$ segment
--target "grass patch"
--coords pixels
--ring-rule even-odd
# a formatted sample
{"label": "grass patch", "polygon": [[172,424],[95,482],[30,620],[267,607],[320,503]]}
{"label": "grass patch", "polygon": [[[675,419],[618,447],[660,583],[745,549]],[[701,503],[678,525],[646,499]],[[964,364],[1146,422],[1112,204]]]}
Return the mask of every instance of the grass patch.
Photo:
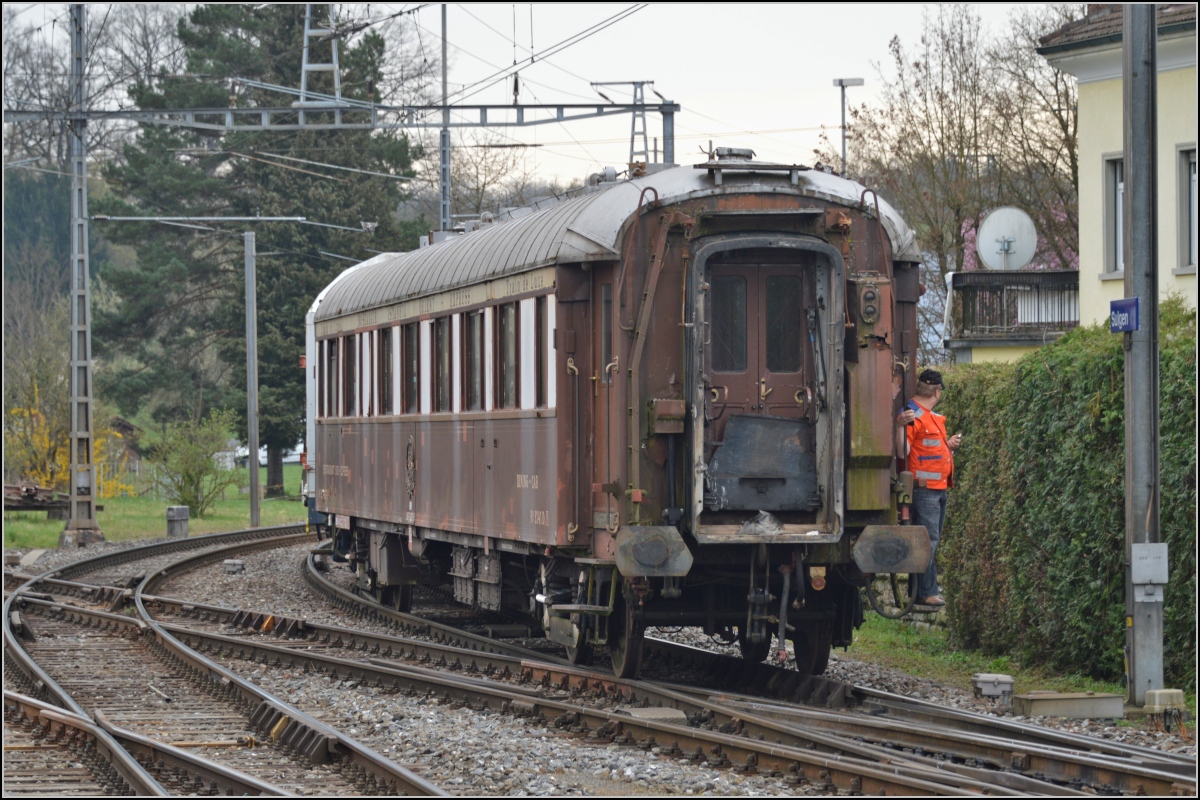
{"label": "grass patch", "polygon": [[[898,620],[888,620],[868,610],[863,626],[854,634],[854,644],[846,654],[849,658],[890,668],[973,693],[972,675],[976,673],[997,673],[1011,675],[1014,680],[1014,693],[1021,694],[1036,690],[1067,692],[1093,692],[1125,695],[1125,688],[1119,683],[1107,682],[1079,674],[1064,674],[1039,665],[1022,664],[1015,657],[988,655],[975,651],[959,649],[952,644],[949,631],[943,628],[918,629]],[[1193,720],[1197,718],[1197,693],[1185,691],[1185,702]],[[1139,721],[1121,720],[1116,724],[1131,727],[1141,726]]]}
{"label": "grass patch", "polygon": [[[99,502],[105,510],[97,512],[97,521],[109,542],[164,537],[166,533],[166,509],[170,502],[146,496],[136,497],[107,498]],[[66,524],[61,520],[48,520],[45,512],[5,512],[4,517],[4,547],[25,549],[57,547],[59,535]],[[189,520],[189,533],[194,535],[243,529],[250,526],[250,496],[231,488],[225,493],[225,498],[216,502],[205,518]],[[303,504],[293,499],[271,498],[260,502],[260,522],[264,526],[301,522],[307,517]],[[284,466],[284,486],[288,492],[298,492],[302,471],[299,465],[290,464]],[[260,469],[260,484],[266,485],[266,467]]]}
{"label": "grass patch", "polygon": [[[1083,692],[1087,691],[1124,694],[1124,689],[1120,684],[1101,681],[1082,675],[1069,675],[1051,671],[1035,665],[1020,664],[1013,657],[988,655],[973,651],[957,649],[951,642],[949,632],[943,629],[924,630],[915,628],[896,620],[890,620],[868,612],[864,625],[854,634],[854,643],[847,655],[858,660],[892,668],[970,692],[974,689],[970,678],[976,673],[1002,673],[1014,677],[1014,692],[1019,694],[1034,690],[1069,692]],[[1189,707],[1195,711],[1195,695],[1189,697]]]}

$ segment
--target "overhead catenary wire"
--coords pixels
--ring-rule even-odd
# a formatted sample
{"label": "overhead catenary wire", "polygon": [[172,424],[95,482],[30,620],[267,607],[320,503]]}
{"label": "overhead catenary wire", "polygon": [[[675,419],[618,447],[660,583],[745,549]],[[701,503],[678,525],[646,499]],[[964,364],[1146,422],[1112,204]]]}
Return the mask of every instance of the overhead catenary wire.
{"label": "overhead catenary wire", "polygon": [[413,181],[418,179],[410,176],[395,175],[320,162],[302,159],[296,157],[273,153],[265,152],[261,152],[257,155],[305,163],[311,165],[347,171],[362,174],[404,181]]}
{"label": "overhead catenary wire", "polygon": [[[526,63],[533,64],[536,58],[546,59],[590,37],[645,8],[649,4],[636,4],[569,37],[547,48],[540,53],[531,54],[529,58],[520,60],[514,67],[500,68],[495,72],[458,90],[450,95],[456,102],[460,102],[504,80]],[[433,112],[432,110],[424,113],[422,118]]]}

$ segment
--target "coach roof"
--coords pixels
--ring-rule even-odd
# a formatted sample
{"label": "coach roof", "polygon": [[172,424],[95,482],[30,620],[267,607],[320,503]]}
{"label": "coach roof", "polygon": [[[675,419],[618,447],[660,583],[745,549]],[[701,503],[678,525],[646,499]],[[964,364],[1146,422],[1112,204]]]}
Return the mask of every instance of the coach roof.
{"label": "coach roof", "polygon": [[[549,265],[618,259],[622,226],[637,209],[643,188],[654,187],[661,201],[677,201],[691,197],[744,191],[754,185],[757,191],[792,194],[858,207],[863,187],[851,181],[816,170],[799,171],[798,186],[790,186],[788,172],[726,172],[719,187],[704,169],[678,167],[628,181],[524,213],[514,212],[511,218],[413,252],[381,255],[347,270],[327,288],[317,304],[315,320],[329,319]],[[920,262],[914,235],[892,207],[880,199],[880,211],[897,260]]]}

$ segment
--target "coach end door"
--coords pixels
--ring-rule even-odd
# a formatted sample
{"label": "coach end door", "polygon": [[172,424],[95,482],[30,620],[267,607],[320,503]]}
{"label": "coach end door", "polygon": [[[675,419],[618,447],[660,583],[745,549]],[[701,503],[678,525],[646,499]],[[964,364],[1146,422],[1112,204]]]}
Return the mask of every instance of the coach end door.
{"label": "coach end door", "polygon": [[706,408],[705,454],[709,464],[704,508],[711,511],[814,511],[820,504],[816,475],[815,429],[822,360],[816,330],[816,288],[813,271],[798,263],[769,263],[710,262],[707,314],[709,340],[705,366],[710,382]]}

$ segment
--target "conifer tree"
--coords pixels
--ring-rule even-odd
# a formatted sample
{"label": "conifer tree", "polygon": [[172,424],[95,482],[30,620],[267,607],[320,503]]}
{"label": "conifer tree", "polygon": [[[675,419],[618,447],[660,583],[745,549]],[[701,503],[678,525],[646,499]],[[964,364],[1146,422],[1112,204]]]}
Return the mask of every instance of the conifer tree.
{"label": "conifer tree", "polygon": [[[412,176],[416,151],[402,132],[360,130],[237,131],[218,136],[184,129],[145,126],[137,140],[123,148],[122,159],[104,171],[117,190],[104,203],[105,214],[133,216],[297,216],[358,231],[291,223],[215,224],[210,231],[148,223],[113,225],[111,237],[137,247],[137,270],[110,269],[103,277],[118,299],[110,310],[96,313],[97,353],[126,356],[105,387],[127,414],[148,404],[158,419],[201,419],[214,406],[234,409],[245,435],[245,312],[243,231],[256,233],[260,441],[268,448],[268,492],[282,492],[282,451],[295,445],[304,431],[304,316],[318,292],[351,263],[324,254],[366,259],[375,251],[411,250],[422,223],[397,223],[394,211],[407,194],[404,180],[319,166],[329,164],[399,177]],[[178,24],[178,37],[188,60],[186,76],[158,75],[152,86],[140,80],[130,87],[130,97],[142,108],[215,108],[235,102],[240,106],[287,106],[293,97],[239,83],[248,80],[288,87],[300,87],[305,6],[275,4],[257,5],[200,5]],[[342,96],[366,100],[371,92],[398,89],[386,86],[390,42],[369,26],[352,40],[338,38]],[[332,75],[309,78],[309,90],[333,94]],[[330,61],[329,43],[314,45],[310,60]],[[362,231],[362,223],[378,224],[371,235]]]}

